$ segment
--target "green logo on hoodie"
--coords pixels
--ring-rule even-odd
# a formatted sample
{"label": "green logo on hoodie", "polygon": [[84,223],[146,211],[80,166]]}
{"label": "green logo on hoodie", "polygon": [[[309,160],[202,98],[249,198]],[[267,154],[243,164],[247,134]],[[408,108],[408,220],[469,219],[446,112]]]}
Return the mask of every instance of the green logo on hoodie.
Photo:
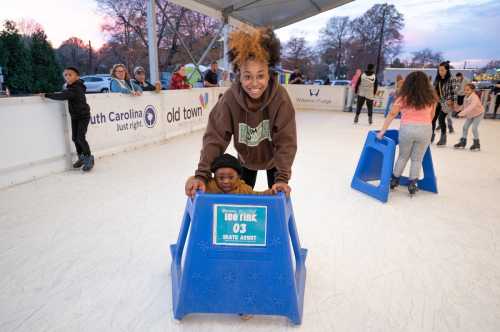
{"label": "green logo on hoodie", "polygon": [[255,128],[253,128],[244,123],[239,123],[239,134],[238,143],[244,144],[248,146],[253,147],[257,146],[260,142],[267,139],[272,142],[270,131],[270,127],[269,120],[264,120]]}

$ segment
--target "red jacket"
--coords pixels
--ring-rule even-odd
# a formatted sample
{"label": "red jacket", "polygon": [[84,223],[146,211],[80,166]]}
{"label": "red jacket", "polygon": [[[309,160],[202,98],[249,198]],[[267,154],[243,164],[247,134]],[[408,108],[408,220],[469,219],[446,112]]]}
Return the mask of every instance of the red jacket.
{"label": "red jacket", "polygon": [[182,76],[178,73],[174,73],[171,78],[170,89],[188,89],[191,87],[189,83],[187,82],[187,78],[184,76]]}

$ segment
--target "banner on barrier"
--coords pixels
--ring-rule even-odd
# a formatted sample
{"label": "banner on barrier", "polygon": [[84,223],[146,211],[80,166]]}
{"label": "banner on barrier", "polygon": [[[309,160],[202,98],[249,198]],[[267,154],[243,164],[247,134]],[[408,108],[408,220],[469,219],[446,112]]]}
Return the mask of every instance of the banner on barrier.
{"label": "banner on barrier", "polygon": [[342,86],[331,86],[309,85],[287,85],[286,89],[291,99],[293,104],[296,109],[319,110],[343,110],[345,104],[346,94],[346,87]]}

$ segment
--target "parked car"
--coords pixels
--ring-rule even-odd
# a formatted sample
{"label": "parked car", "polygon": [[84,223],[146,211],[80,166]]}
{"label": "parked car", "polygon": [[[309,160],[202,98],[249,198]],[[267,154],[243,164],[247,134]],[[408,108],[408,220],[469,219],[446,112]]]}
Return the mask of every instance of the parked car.
{"label": "parked car", "polygon": [[99,75],[90,75],[82,76],[81,78],[84,82],[85,87],[86,85],[87,91],[88,93],[93,92],[101,93],[105,93],[109,92],[111,76],[109,75],[104,75],[106,74],[101,75],[97,74]]}
{"label": "parked car", "polygon": [[331,84],[333,86],[346,86],[351,84],[350,80],[333,80]]}

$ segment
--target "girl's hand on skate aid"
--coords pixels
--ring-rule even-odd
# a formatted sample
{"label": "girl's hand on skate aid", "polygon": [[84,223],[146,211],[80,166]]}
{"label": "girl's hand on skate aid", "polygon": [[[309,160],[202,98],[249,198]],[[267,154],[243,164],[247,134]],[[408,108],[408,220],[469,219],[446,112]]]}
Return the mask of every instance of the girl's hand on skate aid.
{"label": "girl's hand on skate aid", "polygon": [[192,198],[194,198],[195,195],[198,190],[205,192],[206,190],[206,186],[204,181],[198,178],[194,177],[190,177],[186,182],[185,187],[185,191],[186,195]]}
{"label": "girl's hand on skate aid", "polygon": [[385,132],[381,131],[380,131],[376,134],[376,138],[379,140],[382,140],[384,138]]}
{"label": "girl's hand on skate aid", "polygon": [[273,193],[274,194],[278,194],[278,192],[283,192],[288,197],[290,196],[291,188],[288,184],[282,182],[278,182],[274,184],[271,189]]}

